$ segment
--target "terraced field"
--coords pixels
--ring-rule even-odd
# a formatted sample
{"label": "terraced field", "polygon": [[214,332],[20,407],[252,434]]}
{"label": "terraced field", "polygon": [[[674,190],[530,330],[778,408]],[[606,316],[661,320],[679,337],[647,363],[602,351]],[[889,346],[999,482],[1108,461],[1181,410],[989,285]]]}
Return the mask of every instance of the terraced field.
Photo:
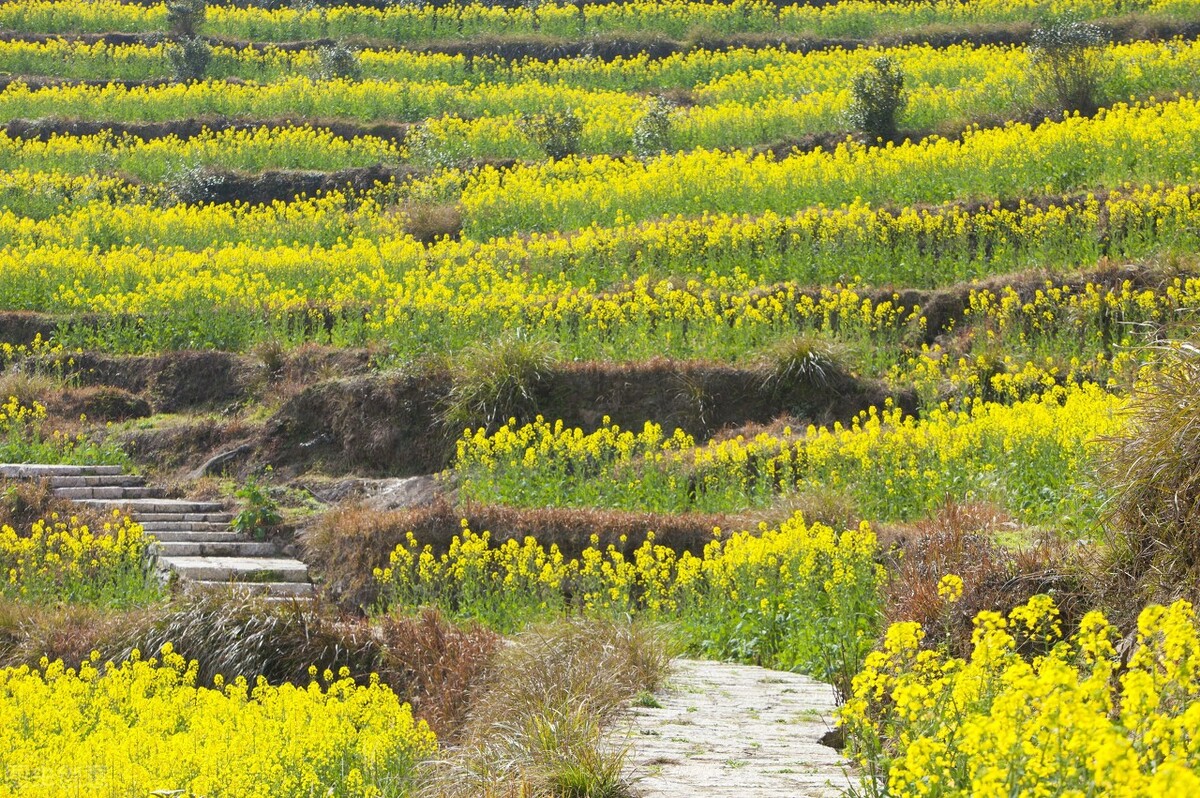
{"label": "terraced field", "polygon": [[[1200,466],[1194,330],[1200,292],[1200,9],[1197,0],[1058,0],[471,2],[284,0],[18,0],[0,6],[0,462],[62,466],[0,481],[0,729],[19,729],[0,757],[0,795],[53,795],[67,777],[89,794],[630,796],[623,751],[610,745],[620,706],[652,706],[672,653],[796,671],[834,685],[845,752],[866,795],[1183,795],[1200,781],[1192,660],[1200,651],[1191,600],[1200,596],[1191,523]],[[257,757],[230,771],[230,747],[211,744],[226,722],[256,736]],[[181,510],[139,525],[132,491]],[[322,728],[289,747],[284,729],[298,711]],[[203,578],[169,566],[171,552],[204,561]],[[261,558],[232,570],[208,561],[228,551]],[[209,594],[224,573],[243,589]]]}

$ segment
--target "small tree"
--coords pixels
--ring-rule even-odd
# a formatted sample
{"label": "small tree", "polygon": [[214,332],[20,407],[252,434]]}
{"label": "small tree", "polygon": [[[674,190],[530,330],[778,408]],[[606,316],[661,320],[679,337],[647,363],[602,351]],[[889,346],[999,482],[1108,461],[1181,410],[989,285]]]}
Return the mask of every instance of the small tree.
{"label": "small tree", "polygon": [[521,118],[521,129],[549,158],[558,159],[579,153],[583,126],[581,117],[573,110],[552,112]]}
{"label": "small tree", "polygon": [[889,57],[879,57],[873,60],[869,68],[855,76],[851,89],[852,98],[849,113],[851,124],[874,140],[893,140],[897,134],[897,121],[906,104],[904,88],[904,75],[897,64]]}
{"label": "small tree", "polygon": [[184,37],[173,44],[168,51],[168,57],[171,64],[174,80],[181,82],[186,82],[203,79],[212,57],[212,51],[210,45],[200,37]]}
{"label": "small tree", "polygon": [[339,79],[354,81],[361,79],[362,71],[360,62],[356,53],[344,44],[323,47],[318,51],[319,63],[319,75],[324,80]]}
{"label": "small tree", "polygon": [[674,105],[663,98],[654,98],[645,114],[639,119],[633,130],[632,145],[634,153],[641,158],[657,156],[670,147],[671,113],[674,109]]}
{"label": "small tree", "polygon": [[167,0],[166,7],[168,28],[175,37],[194,37],[205,20],[206,16],[206,0]]}
{"label": "small tree", "polygon": [[1103,46],[1105,39],[1100,29],[1094,25],[1080,22],[1058,24],[1035,30],[1030,43],[1030,81],[1040,101],[1057,106],[1058,110],[1073,111],[1088,115],[1095,113],[1100,104],[1100,90],[1105,70]]}

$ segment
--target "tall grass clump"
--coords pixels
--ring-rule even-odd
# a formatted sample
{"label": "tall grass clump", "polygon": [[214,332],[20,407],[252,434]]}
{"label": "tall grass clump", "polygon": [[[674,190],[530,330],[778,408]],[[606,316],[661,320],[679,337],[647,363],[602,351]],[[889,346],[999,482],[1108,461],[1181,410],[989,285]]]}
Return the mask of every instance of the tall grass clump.
{"label": "tall grass clump", "polygon": [[453,362],[454,378],[441,416],[448,429],[462,429],[469,425],[495,426],[512,417],[526,417],[537,406],[536,395],[539,385],[545,381],[557,361],[558,347],[552,342],[517,331],[490,341],[477,343],[461,352]]}
{"label": "tall grass clump", "polygon": [[1184,595],[1195,598],[1200,582],[1200,538],[1196,533],[1200,519],[1200,350],[1188,342],[1165,348],[1153,377],[1139,387],[1131,401],[1126,432],[1107,440],[1104,480],[1111,495],[1106,518],[1107,563],[1103,569],[1109,579],[1140,600],[1164,600]]}
{"label": "tall grass clump", "polygon": [[572,619],[548,621],[528,628],[495,656],[486,685],[471,708],[462,742],[430,770],[430,784],[420,795],[441,798],[463,798],[479,796],[521,796],[525,798],[626,798],[632,794],[623,776],[625,748],[607,738],[606,732],[620,710],[640,692],[661,688],[672,655],[662,630],[653,625],[626,619]]}

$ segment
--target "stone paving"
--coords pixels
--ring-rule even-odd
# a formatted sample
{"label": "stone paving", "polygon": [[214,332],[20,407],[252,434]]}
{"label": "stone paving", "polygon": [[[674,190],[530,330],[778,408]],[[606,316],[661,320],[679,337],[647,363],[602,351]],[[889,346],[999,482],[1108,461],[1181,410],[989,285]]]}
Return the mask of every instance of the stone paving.
{"label": "stone paving", "polygon": [[839,752],[818,742],[832,728],[835,697],[833,687],[797,674],[735,664],[676,659],[666,691],[654,697],[662,708],[634,706],[614,736],[614,745],[628,745],[627,772],[635,794],[644,798],[691,798],[697,796],[721,798],[834,798],[855,784],[853,771]]}

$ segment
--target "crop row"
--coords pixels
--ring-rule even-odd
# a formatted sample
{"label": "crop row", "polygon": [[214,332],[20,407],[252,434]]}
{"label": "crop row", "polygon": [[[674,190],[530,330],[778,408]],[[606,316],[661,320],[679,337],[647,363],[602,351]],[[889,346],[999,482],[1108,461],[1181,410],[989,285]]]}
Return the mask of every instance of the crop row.
{"label": "crop row", "polygon": [[[681,39],[698,30],[721,34],[756,32],[826,36],[863,37],[933,25],[966,25],[1040,20],[1047,17],[1094,18],[1138,12],[1188,19],[1195,13],[1191,0],[985,0],[903,3],[851,0],[825,5],[780,5],[752,0],[700,3],[684,0],[642,1],[623,3],[521,5],[510,8],[480,2],[444,6],[396,4],[384,10],[352,6],[310,9],[285,8],[274,10],[220,6],[209,9],[206,34],[258,41],[361,37],[403,42],[492,34],[538,34],[551,37],[575,37],[598,33],[660,34]],[[155,32],[167,29],[165,5],[143,6],[112,0],[89,2],[53,0],[18,0],[0,5],[0,27],[18,32],[55,33]]]}
{"label": "crop row", "polygon": [[[761,286],[787,281],[806,286],[854,279],[872,285],[932,287],[1035,267],[1064,269],[1105,258],[1126,259],[1193,251],[1200,245],[1200,198],[1191,186],[1122,186],[1104,194],[1014,203],[891,209],[856,202],[837,208],[811,208],[785,216],[770,212],[755,217],[721,214],[585,229],[573,234],[500,237],[482,242],[444,238],[423,247],[406,234],[413,208],[395,204],[405,187],[385,186],[364,194],[333,192],[323,197],[262,205],[174,204],[170,190],[138,189],[113,178],[66,177],[52,173],[17,171],[0,176],[0,247],[14,255],[1,280],[10,307],[53,312],[77,312],[97,297],[121,293],[110,277],[116,263],[150,296],[158,283],[176,283],[190,271],[250,259],[272,293],[288,294],[309,283],[302,264],[320,264],[324,285],[299,292],[297,301],[334,306],[385,299],[409,271],[447,275],[472,263],[494,283],[519,273],[549,279],[566,291],[591,286],[593,291],[622,285],[639,273],[653,279],[692,274],[706,279],[743,275]],[[63,307],[58,285],[72,284],[82,305]],[[379,288],[367,292],[344,289],[373,273]],[[263,299],[262,308],[286,311],[287,303]],[[338,251],[352,247],[359,261],[349,263]]]}
{"label": "crop row", "polygon": [[1194,156],[1200,144],[1200,104],[1190,96],[1175,102],[1119,105],[1092,118],[1066,117],[1061,122],[967,131],[959,141],[931,137],[918,142],[880,148],[846,143],[829,152],[818,149],[781,159],[739,151],[695,150],[645,161],[604,156],[588,159],[571,158],[502,170],[487,166],[468,175],[461,197],[465,232],[479,238],[519,231],[565,230],[653,219],[669,214],[785,212],[818,204],[835,205],[856,200],[906,204],[974,198],[1017,198],[1032,192],[1064,192],[1130,181],[1190,181],[1200,172]]}
{"label": "crop row", "polygon": [[529,506],[593,506],[671,512],[694,510],[731,511],[774,504],[779,498],[808,490],[850,495],[864,518],[899,520],[925,516],[946,500],[991,502],[1026,521],[1053,521],[1062,528],[1091,519],[1099,505],[1085,478],[1090,441],[1122,430],[1121,401],[1094,385],[1049,389],[1045,394],[1010,405],[977,400],[962,410],[934,409],[916,420],[895,409],[865,412],[850,425],[768,433],[698,444],[680,429],[671,434],[649,421],[640,432],[605,425],[590,433],[541,420],[520,427],[503,426],[490,435],[482,428],[461,438],[454,469],[464,497]]}
{"label": "crop row", "polygon": [[[779,159],[743,151],[698,150],[643,160],[626,157],[567,158],[503,169],[487,166],[469,171],[449,169],[403,185],[402,193],[408,201],[459,204],[465,234],[480,240],[520,232],[571,231],[593,226],[614,227],[676,215],[791,213],[806,207],[837,206],[854,202],[913,204],[959,200],[1016,199],[1032,194],[1051,194],[1136,183],[1189,183],[1200,177],[1194,154],[1200,146],[1200,104],[1190,96],[1177,101],[1117,106],[1092,118],[1068,117],[1058,122],[968,131],[959,141],[933,137],[899,146],[869,147],[849,142],[829,151],[819,149]],[[205,132],[183,141],[173,136],[149,141],[106,133],[81,137],[57,136],[41,142],[0,136],[0,169],[54,170],[67,174],[129,174],[146,181],[177,179],[209,166],[255,171],[273,168],[334,170],[345,167],[402,162],[404,151],[389,140],[363,136],[349,141],[310,127]]]}
{"label": "crop row", "polygon": [[[577,64],[563,61],[568,78],[547,74],[507,80],[448,81],[431,77],[323,82],[307,76],[293,76],[270,84],[231,85],[221,81],[154,86],[70,85],[32,89],[19,82],[0,94],[0,121],[54,117],[130,123],[222,116],[256,119],[345,119],[363,122],[427,120],[408,148],[411,160],[424,165],[461,165],[478,158],[541,159],[540,147],[520,125],[521,117],[554,111],[578,113],[583,123],[578,150],[584,153],[630,153],[637,129],[654,105],[645,96],[618,89],[587,86],[588,79],[571,79]],[[870,49],[799,54],[743,51],[747,60],[760,60],[763,65],[737,69],[695,85],[692,105],[668,108],[664,131],[656,147],[670,151],[764,144],[812,134],[846,131],[852,78],[881,52],[894,58],[907,75],[908,103],[899,121],[903,128],[923,131],[1032,108],[1050,100],[1034,90],[1029,71],[1029,54],[1021,48],[956,46],[939,50],[925,45],[886,50]],[[1100,95],[1111,98],[1145,97],[1200,89],[1200,43],[1171,42],[1113,45]],[[403,56],[443,61],[446,56]],[[593,62],[604,75],[611,65]]]}
{"label": "crop row", "polygon": [[[714,50],[700,49],[656,59],[643,54],[606,60],[596,57],[512,61],[496,57],[471,57],[431,52],[363,49],[356,54],[364,80],[384,82],[417,82],[431,86],[431,99],[413,98],[399,105],[388,118],[410,121],[440,113],[471,115],[504,113],[501,94],[445,94],[453,87],[493,87],[535,83],[552,87],[619,92],[682,89],[694,92],[694,99],[703,105],[727,102],[755,103],[766,98],[845,90],[855,74],[879,56],[891,57],[905,73],[908,87],[919,91],[938,86],[1003,93],[995,105],[1006,108],[1029,91],[1024,82],[1030,65],[1030,52],[1022,46],[957,44],[942,48],[916,44],[894,47],[834,48],[803,53],[778,47]],[[161,80],[171,78],[170,44],[113,44],[62,39],[0,41],[0,71],[19,76],[46,76],[82,80]],[[1107,45],[1099,56],[1107,66],[1105,92],[1114,97],[1145,94],[1187,79],[1195,69],[1197,43],[1177,38],[1169,41],[1141,41]],[[215,46],[207,77],[221,80],[232,78],[266,84],[296,77],[319,77],[322,69],[321,50],[267,47],[261,48]],[[363,107],[357,117],[377,119],[387,106],[370,106],[365,98],[355,98]],[[77,115],[70,105],[60,115]],[[337,85],[338,94],[348,87]]]}

